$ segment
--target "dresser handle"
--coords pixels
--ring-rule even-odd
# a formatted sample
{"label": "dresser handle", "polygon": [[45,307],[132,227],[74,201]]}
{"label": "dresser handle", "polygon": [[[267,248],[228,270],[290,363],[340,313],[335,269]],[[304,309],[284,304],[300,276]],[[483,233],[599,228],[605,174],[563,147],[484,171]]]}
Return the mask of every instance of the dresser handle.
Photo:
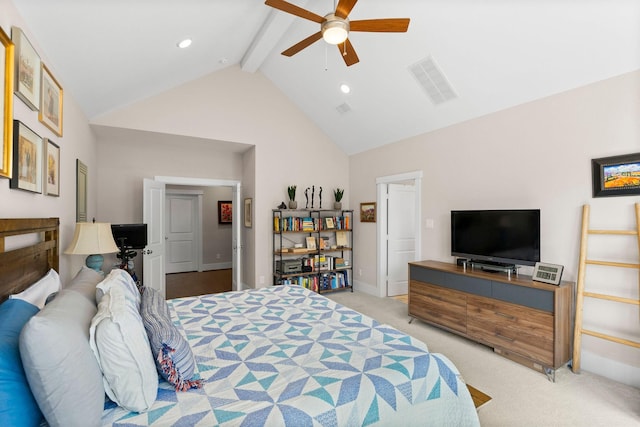
{"label": "dresser handle", "polygon": [[505,336],[498,333],[496,333],[495,336],[502,339],[506,340],[510,342],[514,342],[515,340],[515,339],[508,337]]}
{"label": "dresser handle", "polygon": [[512,320],[516,320],[516,317],[514,316],[499,312],[495,312],[495,314],[508,319]]}
{"label": "dresser handle", "polygon": [[431,294],[427,294],[428,297],[434,299],[441,301],[443,300],[442,297],[440,297],[436,295]]}

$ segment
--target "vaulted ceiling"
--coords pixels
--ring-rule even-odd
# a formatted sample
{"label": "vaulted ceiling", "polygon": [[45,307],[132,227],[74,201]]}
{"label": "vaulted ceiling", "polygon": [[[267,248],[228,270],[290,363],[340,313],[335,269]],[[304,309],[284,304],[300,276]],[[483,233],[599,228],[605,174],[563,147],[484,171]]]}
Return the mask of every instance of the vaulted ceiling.
{"label": "vaulted ceiling", "polygon": [[[361,61],[347,68],[337,48],[319,40],[291,58],[279,53],[319,30],[319,24],[267,7],[262,0],[13,0],[41,50],[54,65],[65,92],[73,96],[90,119],[234,64],[247,72],[262,72],[344,151],[352,154],[588,84],[640,69],[640,0],[359,0],[348,17],[352,20],[405,17],[411,18],[407,33],[374,33],[352,32],[349,37]],[[412,70],[416,68],[433,80],[433,71],[441,73],[441,82],[450,84],[453,98],[435,104]],[[288,0],[321,16],[334,10],[334,0]],[[194,41],[188,49],[177,49],[176,44],[186,37]],[[345,82],[352,88],[349,94],[342,93],[338,87]]]}

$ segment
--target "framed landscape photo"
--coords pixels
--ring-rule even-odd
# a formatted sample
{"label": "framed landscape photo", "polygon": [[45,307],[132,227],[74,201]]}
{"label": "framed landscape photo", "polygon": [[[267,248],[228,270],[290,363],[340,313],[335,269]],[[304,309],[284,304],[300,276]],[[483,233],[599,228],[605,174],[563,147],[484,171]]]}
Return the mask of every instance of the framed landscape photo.
{"label": "framed landscape photo", "polygon": [[40,110],[40,103],[41,65],[41,61],[39,56],[21,29],[17,27],[12,27],[12,39],[15,46],[15,94],[30,108],[35,111]]}
{"label": "framed landscape photo", "polygon": [[595,159],[592,159],[592,173],[593,197],[626,196],[635,196],[640,195],[640,153],[624,155]]}
{"label": "framed landscape photo", "polygon": [[4,82],[2,100],[0,104],[0,120],[2,120],[0,127],[0,133],[2,136],[0,143],[0,177],[11,178],[12,162],[13,132],[13,101],[14,79],[14,44],[5,32],[0,27],[0,43],[2,51],[0,51],[0,57],[3,62],[0,65],[0,82]]}
{"label": "framed landscape photo", "polygon": [[218,201],[218,224],[232,224],[232,201]]}
{"label": "framed landscape photo", "polygon": [[41,107],[39,113],[39,120],[61,138],[63,133],[62,127],[63,121],[63,89],[44,64],[42,64],[41,77]]}
{"label": "framed landscape photo", "polygon": [[46,142],[45,147],[45,176],[46,182],[45,187],[45,194],[52,196],[60,196],[60,150],[59,146],[49,139],[45,139]]}
{"label": "framed landscape photo", "polygon": [[42,194],[43,172],[43,139],[20,121],[15,120],[13,134],[14,134],[12,176],[10,180],[10,188],[24,190]]}
{"label": "framed landscape photo", "polygon": [[250,198],[245,198],[244,201],[244,225],[247,229],[252,227],[252,199]]}
{"label": "framed landscape photo", "polygon": [[376,222],[376,202],[366,202],[360,204],[360,222]]}

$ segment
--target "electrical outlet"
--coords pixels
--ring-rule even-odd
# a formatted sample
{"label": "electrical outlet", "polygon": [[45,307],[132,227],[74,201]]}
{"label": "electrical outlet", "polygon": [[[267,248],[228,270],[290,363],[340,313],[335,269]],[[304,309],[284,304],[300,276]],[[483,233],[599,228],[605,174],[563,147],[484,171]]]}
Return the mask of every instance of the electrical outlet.
{"label": "electrical outlet", "polygon": [[425,227],[428,229],[433,229],[434,227],[434,220],[430,218],[426,218],[428,219],[425,219]]}
{"label": "electrical outlet", "polygon": [[265,276],[261,275],[260,277],[259,275],[259,283],[261,284],[265,284]]}
{"label": "electrical outlet", "polygon": [[358,271],[359,277],[363,276],[362,275],[362,271],[361,267]]}
{"label": "electrical outlet", "polygon": [[216,253],[216,259],[220,259],[221,257],[222,256],[218,253],[217,255]]}

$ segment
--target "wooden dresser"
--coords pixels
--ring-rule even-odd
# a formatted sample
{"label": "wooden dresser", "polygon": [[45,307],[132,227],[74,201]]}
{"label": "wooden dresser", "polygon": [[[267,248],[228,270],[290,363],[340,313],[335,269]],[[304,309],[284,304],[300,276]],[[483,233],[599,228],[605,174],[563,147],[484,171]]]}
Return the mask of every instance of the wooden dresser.
{"label": "wooden dresser", "polygon": [[502,272],[495,273],[434,261],[409,262],[409,315],[441,328],[489,346],[496,352],[517,362],[545,373],[553,380],[555,376],[555,370],[567,363],[571,357],[571,344],[574,292],[574,282],[563,282],[557,286],[532,281],[528,276],[508,276]]}

